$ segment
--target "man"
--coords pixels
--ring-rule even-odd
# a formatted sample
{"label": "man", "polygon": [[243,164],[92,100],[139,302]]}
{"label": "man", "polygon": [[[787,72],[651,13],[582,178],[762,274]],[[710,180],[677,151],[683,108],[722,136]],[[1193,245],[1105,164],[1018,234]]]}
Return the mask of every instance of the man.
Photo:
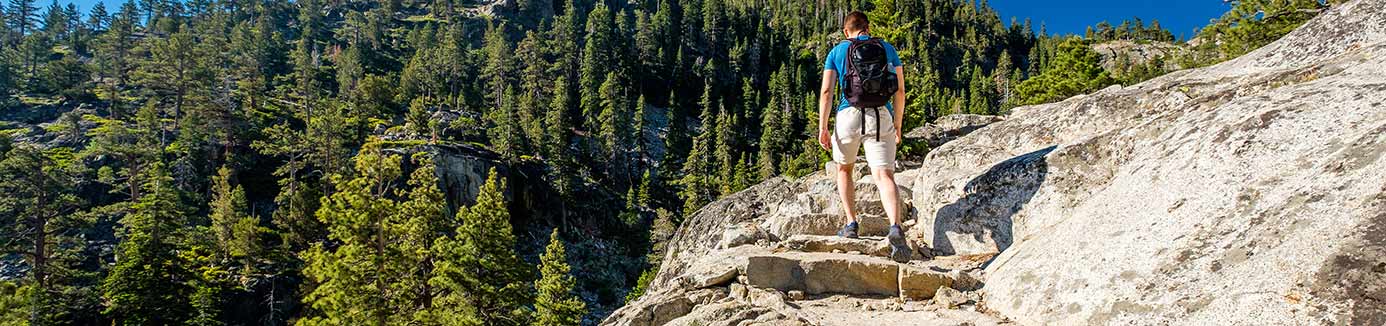
{"label": "man", "polygon": [[[913,253],[906,243],[901,229],[900,204],[893,173],[897,146],[900,141],[905,95],[902,64],[893,46],[881,40],[870,38],[868,20],[865,14],[855,10],[844,18],[843,34],[848,38],[831,49],[825,63],[819,101],[819,143],[825,150],[830,148],[837,169],[833,172],[846,215],[846,224],[839,232],[840,237],[857,238],[858,220],[854,199],[855,190],[852,173],[858,150],[865,146],[865,156],[882,199],[882,203],[891,223],[887,237],[891,246],[891,259],[900,262],[908,262]],[[829,116],[835,116],[836,124],[831,133],[828,127]],[[862,62],[875,62],[882,72],[862,71],[876,69]],[[834,97],[838,98],[839,103],[832,112]],[[833,91],[839,85],[843,86],[840,92]]]}

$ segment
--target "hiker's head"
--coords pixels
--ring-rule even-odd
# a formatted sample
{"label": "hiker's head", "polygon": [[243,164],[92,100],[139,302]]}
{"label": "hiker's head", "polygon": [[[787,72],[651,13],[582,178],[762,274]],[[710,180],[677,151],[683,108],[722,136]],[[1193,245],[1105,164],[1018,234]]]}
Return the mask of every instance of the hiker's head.
{"label": "hiker's head", "polygon": [[843,29],[844,36],[850,37],[856,34],[866,34],[869,30],[870,25],[867,16],[863,13],[859,11],[853,11],[844,18]]}

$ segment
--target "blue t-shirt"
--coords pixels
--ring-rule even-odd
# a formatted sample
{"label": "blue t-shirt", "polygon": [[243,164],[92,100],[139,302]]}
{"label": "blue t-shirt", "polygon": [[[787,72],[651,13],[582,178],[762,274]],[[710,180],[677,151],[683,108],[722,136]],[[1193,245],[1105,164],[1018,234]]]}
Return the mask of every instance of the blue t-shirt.
{"label": "blue t-shirt", "polygon": [[[845,77],[846,55],[851,43],[850,41],[844,40],[833,48],[829,53],[824,64],[824,70],[831,70],[837,72],[837,84],[839,91],[839,104],[837,112],[850,106],[842,86],[845,82]],[[886,51],[887,59],[892,68],[903,66],[894,46],[883,40],[882,43]],[[892,103],[886,103],[886,108],[893,113]],[[860,40],[865,40],[870,38],[866,35],[862,35],[857,37]]]}

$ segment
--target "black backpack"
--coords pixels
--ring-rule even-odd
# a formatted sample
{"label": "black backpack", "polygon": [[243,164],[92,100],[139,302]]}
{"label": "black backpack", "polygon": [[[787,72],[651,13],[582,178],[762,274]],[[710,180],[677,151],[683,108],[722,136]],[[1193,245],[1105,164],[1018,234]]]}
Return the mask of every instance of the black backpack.
{"label": "black backpack", "polygon": [[853,38],[849,39],[850,43],[846,57],[846,66],[844,92],[850,105],[861,109],[880,107],[889,103],[898,89],[897,77],[887,58],[886,50],[882,40],[874,37],[864,40]]}

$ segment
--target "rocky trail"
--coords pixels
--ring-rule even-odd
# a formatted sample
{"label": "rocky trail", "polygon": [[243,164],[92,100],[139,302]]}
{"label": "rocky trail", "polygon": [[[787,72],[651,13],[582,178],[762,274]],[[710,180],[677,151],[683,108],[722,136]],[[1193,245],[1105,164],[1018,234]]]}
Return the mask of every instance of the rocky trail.
{"label": "rocky trail", "polygon": [[[695,255],[685,252],[684,257],[698,257],[679,268],[678,274],[656,280],[665,291],[649,294],[639,301],[654,304],[629,306],[607,321],[612,325],[738,325],[744,322],[753,324],[820,325],[900,323],[918,319],[918,314],[930,315],[931,324],[946,325],[965,323],[981,325],[1005,324],[1004,320],[982,312],[979,277],[984,264],[995,254],[935,256],[928,250],[916,250],[914,260],[903,264],[888,260],[889,246],[884,236],[888,223],[875,189],[863,169],[858,169],[858,208],[865,213],[861,221],[861,239],[848,239],[834,235],[843,220],[832,181],[822,172],[794,181],[779,178],[724,200],[720,204],[749,204],[726,211],[749,219],[727,218],[711,237],[702,237],[710,250]],[[902,185],[901,196],[909,200],[911,191]],[[695,222],[689,228],[716,227]],[[692,240],[692,234],[680,233],[687,240]],[[906,176],[914,174],[907,170],[899,173]],[[784,192],[785,187],[799,191]]]}
{"label": "rocky trail", "polygon": [[971,116],[948,117],[908,135],[937,146],[921,161],[898,173],[907,237],[917,255],[907,264],[888,261],[882,240],[887,224],[875,187],[859,169],[857,202],[866,215],[860,240],[832,237],[843,221],[833,182],[822,172],[796,179],[775,178],[711,203],[686,218],[669,244],[661,268],[645,295],[610,315],[602,325],[1105,325],[1322,325],[1386,325],[1386,1],[1359,0],[1337,5],[1280,40],[1244,56],[1209,67],[1179,71],[1135,85],[1117,86],[1054,103],[1018,108],[1002,119]]}

